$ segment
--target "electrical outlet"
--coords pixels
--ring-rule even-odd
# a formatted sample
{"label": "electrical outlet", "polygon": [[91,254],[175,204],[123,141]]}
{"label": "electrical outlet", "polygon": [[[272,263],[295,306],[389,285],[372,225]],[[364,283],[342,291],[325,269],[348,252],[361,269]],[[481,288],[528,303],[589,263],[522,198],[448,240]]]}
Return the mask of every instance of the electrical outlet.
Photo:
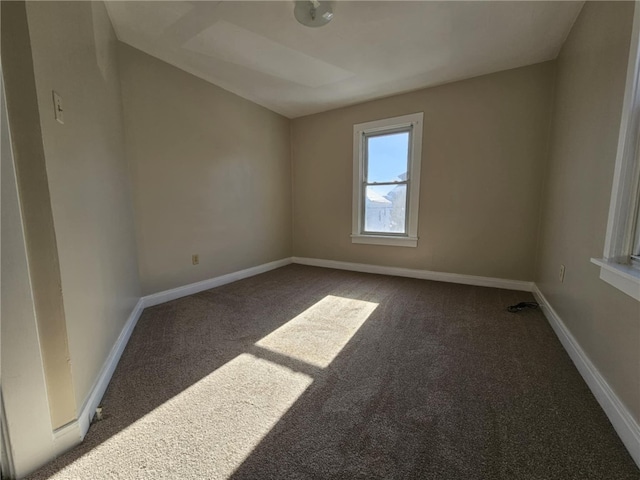
{"label": "electrical outlet", "polygon": [[64,119],[62,101],[61,97],[54,91],[53,90],[53,94],[54,110],[55,120],[62,124],[64,124]]}
{"label": "electrical outlet", "polygon": [[192,264],[194,265],[198,265],[199,263],[199,254],[193,254],[192,257]]}
{"label": "electrical outlet", "polygon": [[559,279],[561,283],[563,283],[565,274],[565,267],[564,265],[560,265],[559,275]]}

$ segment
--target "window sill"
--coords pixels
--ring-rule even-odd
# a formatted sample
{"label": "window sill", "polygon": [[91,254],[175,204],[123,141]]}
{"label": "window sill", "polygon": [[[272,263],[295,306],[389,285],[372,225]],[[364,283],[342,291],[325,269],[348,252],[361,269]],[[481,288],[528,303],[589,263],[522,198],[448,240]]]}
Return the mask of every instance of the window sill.
{"label": "window sill", "polygon": [[352,243],[359,244],[381,245],[390,246],[413,247],[417,247],[418,237],[399,237],[395,236],[373,235],[351,234]]}
{"label": "window sill", "polygon": [[638,301],[640,301],[640,270],[633,266],[610,262],[604,259],[592,258],[590,261],[600,267],[600,278]]}

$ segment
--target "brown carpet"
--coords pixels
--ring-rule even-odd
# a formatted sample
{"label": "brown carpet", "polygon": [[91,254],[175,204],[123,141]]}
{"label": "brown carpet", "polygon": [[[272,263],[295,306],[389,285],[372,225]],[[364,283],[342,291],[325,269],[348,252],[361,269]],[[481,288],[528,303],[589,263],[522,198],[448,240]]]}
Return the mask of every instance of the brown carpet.
{"label": "brown carpet", "polygon": [[528,293],[292,265],[268,273],[145,310],[135,330],[103,400],[105,419],[92,425],[84,443],[36,472],[29,478],[128,479],[358,479],[640,479],[640,473],[540,311],[505,312],[507,305],[534,300]]}

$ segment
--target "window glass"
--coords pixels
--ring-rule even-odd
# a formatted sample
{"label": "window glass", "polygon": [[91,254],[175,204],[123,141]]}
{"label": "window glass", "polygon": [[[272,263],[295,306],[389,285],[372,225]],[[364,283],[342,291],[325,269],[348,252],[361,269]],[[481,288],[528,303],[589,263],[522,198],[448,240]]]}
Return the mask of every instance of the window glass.
{"label": "window glass", "polygon": [[399,180],[404,176],[405,180],[408,169],[409,139],[409,131],[396,133],[367,136],[366,140],[367,142],[366,150],[367,154],[367,183],[376,183],[391,182]]}
{"label": "window glass", "polygon": [[365,153],[365,175],[363,231],[370,233],[406,234],[407,194],[409,159],[410,131],[396,131],[391,133],[382,133],[370,134],[365,137],[366,146]]}
{"label": "window glass", "polygon": [[406,184],[403,184],[389,187],[367,186],[366,190],[364,228],[365,232],[373,232],[402,234],[406,233],[406,196],[407,188]]}

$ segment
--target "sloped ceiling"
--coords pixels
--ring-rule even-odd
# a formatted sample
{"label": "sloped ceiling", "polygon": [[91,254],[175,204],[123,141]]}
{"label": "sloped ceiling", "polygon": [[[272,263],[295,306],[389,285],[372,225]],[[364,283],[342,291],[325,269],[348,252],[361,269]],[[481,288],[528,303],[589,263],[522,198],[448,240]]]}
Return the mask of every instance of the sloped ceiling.
{"label": "sloped ceiling", "polygon": [[311,28],[300,25],[293,16],[294,2],[270,1],[203,1],[187,2],[118,1],[106,3],[118,38],[128,44],[221,87],[288,117],[293,118],[385,96],[549,60],[556,56],[584,2],[565,1],[480,1],[466,2],[394,1],[333,1],[334,19],[322,28]]}

